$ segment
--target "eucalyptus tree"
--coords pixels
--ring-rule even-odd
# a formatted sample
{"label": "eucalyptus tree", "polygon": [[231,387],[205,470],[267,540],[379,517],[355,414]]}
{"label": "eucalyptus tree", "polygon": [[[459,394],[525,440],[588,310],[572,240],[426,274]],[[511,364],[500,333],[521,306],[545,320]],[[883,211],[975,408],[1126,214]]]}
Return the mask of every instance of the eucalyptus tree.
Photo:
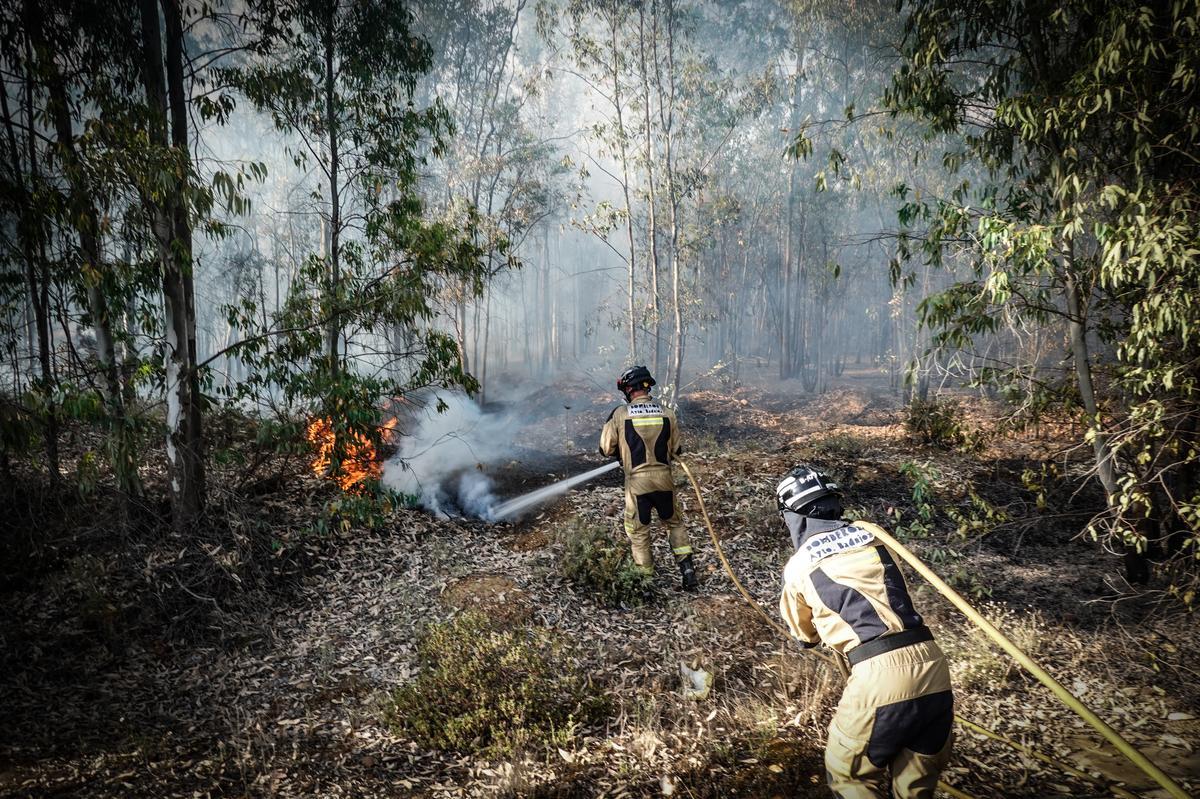
{"label": "eucalyptus tree", "polygon": [[[193,229],[219,234],[224,226],[210,215],[219,194],[233,210],[239,205],[235,180],[219,172],[209,178],[195,165],[190,115],[222,117],[230,108],[218,94],[193,92],[215,55],[199,50],[194,29],[220,16],[214,7],[175,0],[148,0],[136,4],[80,3],[49,5],[27,2],[4,18],[3,57],[6,65],[5,128],[14,184],[37,188],[37,194],[21,194],[36,206],[37,225],[24,227],[23,257],[43,264],[31,273],[41,291],[30,291],[36,318],[54,316],[64,330],[57,340],[50,324],[38,325],[43,367],[57,349],[65,352],[70,381],[62,382],[63,410],[108,427],[111,459],[118,486],[126,497],[141,492],[136,429],[157,422],[139,406],[144,395],[161,389],[165,409],[166,471],[174,525],[180,532],[191,528],[204,509],[205,483],[202,422],[202,375],[197,353]],[[92,328],[91,354],[76,345],[76,325]],[[163,366],[138,362],[138,352],[159,350]],[[10,76],[24,83],[21,92],[7,92]],[[134,339],[142,333],[152,338],[144,348]],[[11,97],[20,97],[20,110],[8,106]],[[58,298],[52,315],[48,306],[50,296]]]}
{"label": "eucalyptus tree", "polygon": [[[1013,388],[1040,385],[1047,400],[1080,413],[1110,513],[1092,524],[1092,533],[1110,535],[1139,552],[1158,543],[1172,543],[1197,556],[1200,525],[1197,365],[1200,361],[1197,250],[1197,60],[1200,5],[1193,0],[1152,7],[1129,2],[959,2],[950,0],[908,2],[903,64],[893,77],[892,108],[923,118],[934,130],[963,134],[965,149],[947,155],[947,164],[980,163],[988,179],[963,185],[942,203],[912,202],[906,219],[925,228],[919,254],[936,264],[951,247],[970,262],[975,274],[926,301],[922,311],[939,344],[966,348],[995,331],[1003,312],[1065,331],[1074,368],[1070,380],[1026,379],[1036,363],[989,369],[987,376]],[[1145,564],[1134,558],[1131,577],[1146,578]]]}
{"label": "eucalyptus tree", "polygon": [[[626,320],[629,359],[634,362],[640,358],[637,333],[639,325],[636,300],[638,247],[635,229],[635,211],[634,201],[638,188],[634,162],[639,120],[632,106],[638,89],[635,80],[633,43],[638,24],[635,6],[618,0],[568,0],[561,9],[547,5],[541,7],[540,27],[547,38],[559,32],[567,41],[569,60],[558,66],[584,83],[590,93],[601,100],[601,106],[593,108],[600,118],[590,126],[589,138],[600,146],[598,154],[584,153],[589,163],[583,167],[584,174],[594,169],[610,178],[620,193],[620,206],[614,206],[608,199],[602,200],[576,223],[608,245],[624,262],[626,269]],[[619,249],[609,241],[609,236],[619,228],[625,236]],[[563,13],[560,20],[554,16],[560,9]]]}
{"label": "eucalyptus tree", "polygon": [[[451,223],[475,212],[488,256],[486,266],[488,281],[482,299],[465,286],[449,286],[449,309],[464,368],[469,368],[482,387],[486,384],[493,295],[512,261],[500,255],[506,250],[517,254],[520,244],[561,210],[561,172],[553,142],[557,109],[547,106],[543,93],[548,80],[542,73],[540,43],[532,33],[534,13],[524,0],[458,0],[452,4],[424,2],[414,4],[415,28],[428,39],[433,51],[431,67],[418,83],[418,96],[435,97],[444,104],[454,129],[440,158],[429,165],[422,189],[431,211]],[[528,257],[521,264],[540,273],[533,278],[547,285],[550,265]],[[524,324],[537,324],[540,314],[527,313]]]}
{"label": "eucalyptus tree", "polygon": [[251,368],[253,378],[239,387],[242,392],[277,391],[330,419],[337,444],[331,460],[335,473],[355,436],[377,435],[381,400],[417,385],[453,384],[476,388],[454,339],[437,329],[432,298],[445,282],[459,283],[475,296],[483,290],[486,262],[495,249],[505,259],[502,241],[493,248],[480,237],[478,214],[472,205],[455,221],[429,221],[420,192],[420,176],[428,157],[445,153],[448,115],[440,101],[418,109],[414,99],[419,80],[432,64],[431,45],[414,31],[408,7],[393,2],[338,0],[281,0],[257,6],[256,19],[270,45],[242,66],[222,73],[257,107],[269,113],[277,128],[291,139],[295,164],[314,164],[321,183],[316,195],[324,247],[301,263],[286,300],[264,328],[256,304],[249,299],[229,312],[244,337],[232,347]]}
{"label": "eucalyptus tree", "polygon": [[0,196],[0,212],[4,216],[3,278],[0,287],[4,292],[5,304],[14,318],[28,317],[27,332],[20,322],[7,326],[7,350],[13,355],[12,374],[17,381],[24,371],[16,357],[20,335],[26,331],[31,361],[36,361],[40,370],[24,403],[18,396],[10,400],[15,410],[5,415],[4,456],[10,447],[25,439],[20,411],[39,416],[51,486],[57,486],[60,476],[58,445],[59,412],[53,399],[57,383],[51,359],[52,340],[50,291],[52,281],[48,239],[52,235],[39,209],[52,194],[50,182],[45,179],[44,153],[38,142],[37,114],[43,106],[35,97],[40,88],[33,55],[35,41],[45,37],[35,33],[28,17],[39,9],[13,4],[0,13],[0,54],[3,58],[5,79],[0,91],[0,110],[3,114],[5,156],[2,162],[5,190]]}
{"label": "eucalyptus tree", "polygon": [[324,270],[320,286],[325,327],[324,356],[329,374],[336,379],[347,357],[342,344],[346,319],[344,272],[361,267],[362,247],[350,234],[364,235],[388,206],[380,200],[385,186],[399,188],[402,198],[412,200],[422,139],[445,128],[446,114],[441,106],[417,110],[411,102],[418,78],[430,67],[431,53],[428,43],[410,33],[411,14],[403,4],[333,0],[283,0],[263,5],[258,12],[272,46],[244,67],[227,71],[226,75],[258,108],[268,111],[279,129],[296,138],[292,152],[297,163],[315,163],[323,180],[321,217],[324,233],[324,251],[318,255]]}
{"label": "eucalyptus tree", "polygon": [[[134,394],[129,355],[133,348],[123,318],[136,296],[160,285],[149,270],[135,270],[113,253],[137,234],[126,224],[156,202],[152,192],[172,193],[171,174],[140,162],[162,156],[162,142],[149,148],[141,137],[153,115],[139,84],[146,66],[137,55],[143,45],[137,8],[83,2],[60,7],[26,3],[5,20],[5,61],[24,84],[16,96],[24,114],[16,114],[4,97],[5,127],[13,185],[32,189],[17,193],[38,221],[20,226],[22,259],[41,268],[29,271],[30,303],[34,311],[43,385],[52,369],[53,351],[63,345],[73,361],[79,357],[68,321],[82,307],[78,322],[92,328],[95,362],[73,370],[83,383],[62,385],[57,393],[68,399],[65,409],[107,426],[110,459],[119,488],[125,496],[141,493],[133,416],[127,407]],[[183,393],[167,406],[179,412],[168,416],[167,436],[174,514],[181,525],[188,525],[202,505],[203,481],[199,449],[198,407],[188,399],[195,395],[196,378],[186,346],[166,349],[168,366],[174,364],[166,391]],[[186,319],[187,308],[169,304],[163,311]],[[63,335],[56,343],[50,316],[63,323]],[[47,448],[53,447],[56,433],[46,427]],[[53,403],[47,399],[46,415],[55,418]],[[172,251],[172,262],[183,253]]]}
{"label": "eucalyptus tree", "polygon": [[139,0],[141,79],[145,101],[135,122],[148,147],[128,161],[128,169],[138,191],[152,234],[160,271],[163,308],[168,480],[176,529],[187,529],[203,510],[205,491],[200,375],[196,346],[196,316],[193,267],[193,220],[211,209],[212,193],[194,169],[190,148],[190,109],[185,78],[186,44],[183,0]]}

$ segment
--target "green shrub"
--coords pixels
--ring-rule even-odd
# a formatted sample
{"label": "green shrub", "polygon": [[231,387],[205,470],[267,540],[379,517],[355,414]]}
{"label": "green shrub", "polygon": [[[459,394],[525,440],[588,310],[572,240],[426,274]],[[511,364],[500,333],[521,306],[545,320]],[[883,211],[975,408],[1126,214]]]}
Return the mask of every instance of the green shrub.
{"label": "green shrub", "polygon": [[[937,533],[935,505],[942,475],[934,466],[927,462],[907,461],[900,466],[900,474],[912,482],[912,521],[905,523],[909,515],[897,508],[892,511],[896,539],[905,543],[925,539],[922,554],[932,569],[954,588],[976,599],[991,597],[992,590],[970,567],[968,558]],[[986,534],[996,525],[1008,519],[1005,512],[990,505],[968,485],[967,492],[969,503],[965,510],[946,503],[939,503],[945,514],[957,525],[955,536],[962,541],[968,541],[974,535]]]}
{"label": "green shrub", "polygon": [[576,516],[559,533],[560,551],[558,565],[559,573],[612,607],[637,606],[646,602],[652,588],[652,576],[633,563],[629,544],[624,538],[617,540],[607,525],[589,524]]}
{"label": "green shrub", "polygon": [[448,622],[431,625],[417,650],[422,669],[418,677],[395,691],[386,712],[388,724],[424,747],[466,754],[474,753],[502,757],[532,750],[569,746],[579,725],[597,724],[610,714],[609,702],[597,693],[565,652],[560,638],[544,628],[523,627],[499,629],[483,613],[467,612]]}
{"label": "green shrub", "polygon": [[900,475],[908,479],[912,484],[912,506],[915,516],[911,523],[905,523],[907,515],[897,507],[892,511],[896,537],[902,541],[927,538],[933,532],[934,524],[935,508],[933,504],[937,483],[941,478],[940,472],[928,462],[906,461],[899,468]]}
{"label": "green shrub", "polygon": [[958,400],[933,398],[929,400],[913,399],[906,411],[904,425],[910,436],[921,443],[945,449],[959,449],[966,450],[977,449],[982,442],[982,437],[965,429],[961,421],[962,411]]}

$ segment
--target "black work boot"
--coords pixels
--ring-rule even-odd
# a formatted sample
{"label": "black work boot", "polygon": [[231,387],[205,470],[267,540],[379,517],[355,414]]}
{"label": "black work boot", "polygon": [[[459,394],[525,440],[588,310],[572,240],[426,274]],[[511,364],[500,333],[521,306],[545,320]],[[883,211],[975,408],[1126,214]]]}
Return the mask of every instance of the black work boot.
{"label": "black work boot", "polygon": [[694,564],[693,555],[689,554],[677,560],[682,578],[682,586],[684,590],[691,591],[697,591],[699,587],[699,583]]}

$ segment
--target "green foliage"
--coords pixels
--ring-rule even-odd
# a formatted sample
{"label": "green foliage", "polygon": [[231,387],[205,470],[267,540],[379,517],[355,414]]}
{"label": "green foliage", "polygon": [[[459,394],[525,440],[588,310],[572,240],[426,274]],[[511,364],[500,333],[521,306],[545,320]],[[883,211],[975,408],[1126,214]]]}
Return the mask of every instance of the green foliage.
{"label": "green foliage", "polygon": [[[435,325],[438,294],[451,285],[466,298],[479,296],[494,261],[510,267],[505,237],[483,235],[475,208],[466,207],[453,223],[428,220],[417,186],[426,146],[440,153],[450,121],[439,102],[420,110],[412,103],[417,80],[432,66],[430,44],[411,33],[411,13],[405,5],[370,3],[331,7],[306,0],[278,0],[261,8],[279,14],[281,26],[265,18],[269,55],[243,68],[222,70],[220,76],[243,91],[258,108],[270,112],[277,127],[307,145],[295,151],[296,164],[316,159],[325,177],[321,215],[340,242],[302,262],[280,310],[266,314],[262,300],[251,293],[226,310],[227,320],[242,340],[231,349],[249,369],[250,378],[225,390],[230,399],[276,409],[280,421],[275,427],[297,444],[301,427],[288,420],[319,418],[328,420],[335,438],[328,473],[334,479],[342,475],[351,449],[364,440],[379,448],[382,403],[427,385],[475,387],[454,340]],[[350,361],[342,341],[373,346],[381,340],[387,343],[365,367]],[[348,517],[338,510],[325,522],[340,527],[362,515],[355,511]],[[307,146],[336,137],[336,162],[329,146]],[[342,214],[335,198],[355,213]],[[338,68],[326,74],[331,60]]]}
{"label": "green foliage", "polygon": [[0,394],[0,452],[7,456],[24,455],[31,451],[37,439],[38,431],[35,418],[4,396]]}
{"label": "green foliage", "polygon": [[356,528],[371,530],[380,529],[392,520],[392,512],[395,508],[408,506],[410,497],[392,491],[375,480],[369,480],[357,487],[355,493],[343,493],[327,504],[322,515],[314,522],[312,531],[319,535],[338,533],[345,534]]}
{"label": "green foliage", "polygon": [[[901,465],[900,474],[912,482],[912,505],[916,518],[907,524],[903,523],[906,515],[899,509],[893,510],[893,523],[897,538],[902,541],[919,540],[923,541],[922,554],[931,567],[948,583],[957,589],[977,599],[990,596],[991,588],[981,581],[969,565],[967,556],[955,547],[954,540],[946,540],[936,535],[937,495],[943,475],[929,463],[909,461]],[[956,524],[954,537],[961,543],[991,531],[995,525],[1007,520],[1007,513],[988,504],[968,483],[967,492],[968,501],[965,509],[948,502],[938,503],[945,515]]]}
{"label": "green foliage", "polygon": [[100,481],[100,466],[98,454],[93,450],[86,450],[79,458],[76,469],[76,485],[81,496],[86,497],[94,493]]}
{"label": "green foliage", "polygon": [[[937,510],[934,505],[942,488],[942,474],[929,462],[907,461],[900,466],[900,474],[912,482],[912,504],[917,518],[910,526],[897,528],[898,532],[912,537],[925,538],[931,532]],[[963,541],[989,533],[998,525],[1008,521],[1008,514],[1004,509],[995,507],[979,494],[972,483],[967,481],[963,489],[965,503],[940,502],[940,507],[945,516],[956,524],[955,532],[958,538]],[[897,522],[904,516],[899,511],[895,511]]]}
{"label": "green foliage", "polygon": [[926,400],[914,398],[906,408],[904,421],[905,427],[910,436],[921,443],[944,449],[952,449],[962,451],[976,451],[982,446],[983,437],[979,432],[968,430],[962,421],[962,406],[955,398],[935,398]]}
{"label": "green foliage", "polygon": [[940,577],[957,590],[976,600],[987,598],[992,595],[992,588],[980,579],[976,571],[969,564],[969,557],[952,546],[934,543],[923,548],[923,553],[930,566]]}
{"label": "green foliage", "polygon": [[615,539],[608,525],[590,523],[574,516],[558,535],[560,547],[557,565],[561,574],[593,594],[604,603],[614,607],[644,605],[652,589],[652,576],[633,562],[628,541]]}
{"label": "green foliage", "polygon": [[1034,495],[1036,507],[1040,511],[1046,511],[1048,504],[1048,495],[1051,491],[1061,480],[1061,475],[1056,463],[1041,463],[1037,470],[1029,468],[1022,471],[1021,480],[1023,487]]}
{"label": "green foliage", "polygon": [[414,739],[421,746],[444,751],[500,757],[524,754],[534,751],[550,753],[556,747],[570,747],[579,727],[600,723],[609,713],[609,704],[576,665],[559,636],[541,627],[499,628],[482,613],[468,612],[449,622],[431,625],[417,650],[422,669],[417,678],[395,691],[386,712],[388,722],[400,733]]}
{"label": "green foliage", "polygon": [[997,526],[1010,520],[1008,514],[1004,509],[995,507],[976,492],[973,486],[967,485],[967,502],[965,508],[947,504],[945,511],[947,516],[957,525],[956,531],[960,538],[966,539],[973,536],[987,534]]}
{"label": "green foliage", "polygon": [[[1196,433],[1200,410],[1200,302],[1200,271],[1195,268],[1200,238],[1199,149],[1200,1],[1147,5],[1132,1],[1061,4],[965,2],[961,0],[908,1],[903,59],[887,98],[892,110],[921,117],[935,132],[956,134],[965,146],[945,163],[957,172],[968,162],[981,168],[982,180],[969,172],[951,197],[915,199],[902,209],[902,224],[924,230],[901,244],[901,256],[942,266],[946,252],[969,273],[922,303],[921,314],[939,346],[967,347],[1009,325],[1059,326],[1072,337],[1076,390],[1066,390],[1037,363],[1020,363],[992,374],[1019,387],[1047,387],[1062,407],[1080,416],[1109,500],[1109,513],[1092,524],[1093,534],[1143,550],[1153,542],[1147,531],[1158,528],[1185,535],[1189,557],[1200,535],[1200,451]],[[1087,346],[1097,338],[1116,354],[1115,362],[1094,355]]]}
{"label": "green foliage", "polygon": [[905,514],[899,509],[893,509],[895,529],[897,537],[903,539],[913,538],[918,539],[926,538],[931,533],[935,510],[933,503],[934,499],[935,483],[940,477],[939,473],[931,464],[907,461],[900,466],[900,475],[910,480],[912,484],[911,495],[913,509],[917,518],[907,525],[901,523]]}

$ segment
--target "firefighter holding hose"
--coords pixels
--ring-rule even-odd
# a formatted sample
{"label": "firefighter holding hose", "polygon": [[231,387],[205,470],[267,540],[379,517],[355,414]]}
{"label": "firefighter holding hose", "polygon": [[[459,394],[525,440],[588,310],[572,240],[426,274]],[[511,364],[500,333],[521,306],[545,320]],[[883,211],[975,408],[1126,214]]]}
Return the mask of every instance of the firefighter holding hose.
{"label": "firefighter holding hose", "polygon": [[674,413],[650,397],[650,390],[656,383],[646,366],[633,366],[625,371],[616,382],[627,403],[614,409],[602,429],[599,449],[603,456],[619,456],[625,475],[624,529],[630,540],[634,562],[649,573],[654,567],[650,541],[651,512],[655,512],[668,529],[669,542],[682,576],[682,585],[685,590],[696,591],[699,585],[690,544],[675,493],[671,462],[680,452],[678,424]]}
{"label": "firefighter holding hose", "polygon": [[893,553],[875,537],[880,528],[867,521],[844,521],[840,489],[826,474],[802,464],[785,475],[776,488],[778,507],[796,551],[785,567],[780,612],[794,636],[807,648],[822,642],[847,658],[852,669],[829,728],[825,762],[829,787],[842,799],[881,799],[893,794],[898,799],[932,799],[941,772],[949,759],[952,742],[953,702],[947,661],[914,606]]}

